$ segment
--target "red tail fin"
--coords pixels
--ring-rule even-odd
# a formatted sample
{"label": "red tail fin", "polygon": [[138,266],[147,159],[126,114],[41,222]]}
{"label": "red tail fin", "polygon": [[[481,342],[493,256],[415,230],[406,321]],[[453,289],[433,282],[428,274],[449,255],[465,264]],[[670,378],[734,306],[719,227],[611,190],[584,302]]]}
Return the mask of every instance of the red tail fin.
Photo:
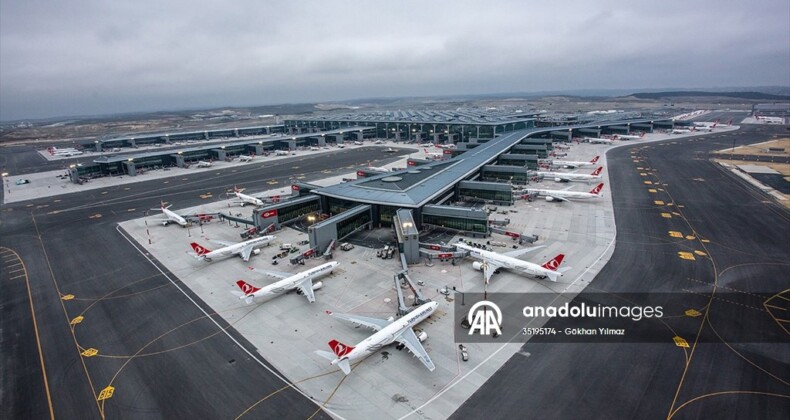
{"label": "red tail fin", "polygon": [[337,357],[341,358],[350,353],[355,348],[352,346],[348,346],[336,340],[331,340],[328,344]]}
{"label": "red tail fin", "polygon": [[593,164],[594,164],[598,161],[600,156],[596,156],[589,162]]}
{"label": "red tail fin", "polygon": [[208,253],[212,251],[192,241],[191,246],[198,256],[200,256]]}
{"label": "red tail fin", "polygon": [[541,267],[545,269],[550,269],[548,270],[556,271],[559,267],[562,262],[564,258],[564,254],[559,254],[551,260],[542,265]]}
{"label": "red tail fin", "polygon": [[594,188],[590,191],[590,194],[598,195],[601,191],[604,185],[604,183],[600,183]]}
{"label": "red tail fin", "polygon": [[254,293],[261,289],[256,287],[255,287],[249,284],[242,280],[238,280],[236,283],[241,290],[245,295],[249,295]]}
{"label": "red tail fin", "polygon": [[602,167],[598,167],[591,175],[596,176],[600,174],[602,170]]}

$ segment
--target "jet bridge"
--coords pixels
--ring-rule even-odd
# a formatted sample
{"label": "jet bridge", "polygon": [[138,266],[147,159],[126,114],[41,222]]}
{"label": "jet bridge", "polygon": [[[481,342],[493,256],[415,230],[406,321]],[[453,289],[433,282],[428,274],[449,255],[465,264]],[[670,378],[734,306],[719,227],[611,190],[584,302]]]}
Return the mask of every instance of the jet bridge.
{"label": "jet bridge", "polygon": [[415,297],[412,306],[418,306],[431,301],[431,299],[426,298],[416,286],[408,275],[405,270],[394,275],[395,288],[397,293],[398,301],[398,315],[402,316],[409,313],[409,308],[406,304],[402,290],[402,286],[406,286],[411,289]]}

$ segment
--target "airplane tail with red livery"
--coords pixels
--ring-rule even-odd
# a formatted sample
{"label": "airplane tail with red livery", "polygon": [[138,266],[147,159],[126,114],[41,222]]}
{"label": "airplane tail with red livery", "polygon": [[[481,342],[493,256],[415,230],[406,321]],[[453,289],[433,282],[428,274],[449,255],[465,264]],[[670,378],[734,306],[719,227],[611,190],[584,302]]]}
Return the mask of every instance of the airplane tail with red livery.
{"label": "airplane tail with red livery", "polygon": [[333,339],[328,344],[333,352],[338,358],[341,358],[352,352],[355,347],[346,345],[338,341]]}
{"label": "airplane tail with red livery", "polygon": [[601,183],[599,184],[589,192],[590,194],[599,195],[604,185],[604,183]]}
{"label": "airplane tail with red livery", "polygon": [[212,251],[192,241],[191,246],[196,253],[198,257],[202,256]]}
{"label": "airplane tail with red livery", "polygon": [[590,163],[594,164],[597,163],[600,157],[601,156],[595,156],[591,161],[590,159]]}
{"label": "airplane tail with red livery", "polygon": [[594,171],[593,171],[591,175],[596,176],[598,176],[602,171],[603,167],[599,167]]}
{"label": "airplane tail with red livery", "polygon": [[542,268],[554,271],[558,271],[557,270],[561,264],[564,258],[564,254],[558,254],[557,256],[545,263],[541,266]]}
{"label": "airplane tail with red livery", "polygon": [[242,280],[238,280],[236,283],[241,290],[244,294],[246,296],[252,295],[254,293],[261,289],[259,288],[251,285]]}

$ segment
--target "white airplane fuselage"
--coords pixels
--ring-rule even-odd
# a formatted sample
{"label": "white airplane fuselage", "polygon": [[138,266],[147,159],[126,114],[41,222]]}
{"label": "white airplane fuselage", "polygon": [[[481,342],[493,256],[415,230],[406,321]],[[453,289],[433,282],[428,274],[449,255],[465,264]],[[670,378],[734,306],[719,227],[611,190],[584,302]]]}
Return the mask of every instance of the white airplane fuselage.
{"label": "white airplane fuselage", "polygon": [[[469,251],[471,257],[481,260],[485,263],[487,261],[493,261],[503,268],[524,273],[528,275],[546,277],[544,276],[556,275],[555,271],[546,269],[537,264],[525,261],[520,259],[490,251],[477,248],[461,243],[456,243],[456,247]],[[473,263],[473,268],[479,270],[483,267],[478,263]]]}
{"label": "white airplane fuselage", "polygon": [[164,207],[161,208],[162,211],[169,220],[163,222],[165,226],[171,222],[178,224],[183,227],[186,227],[188,223],[186,219],[172,211]]}
{"label": "white airplane fuselage", "polygon": [[246,204],[252,204],[259,207],[264,205],[263,200],[257,198],[240,192],[234,192],[237,198],[241,201],[240,205],[243,207]]}
{"label": "white airplane fuselage", "polygon": [[614,140],[602,138],[589,138],[589,137],[585,139],[590,143],[593,144],[612,144]]}
{"label": "white airplane fuselage", "polygon": [[[351,363],[355,360],[366,357],[370,354],[380,350],[381,348],[394,342],[401,333],[408,328],[412,328],[433,314],[438,306],[438,302],[429,302],[422,305],[408,314],[394,321],[388,325],[357,344],[352,351],[344,356]],[[330,364],[335,365],[343,358],[338,358]]]}
{"label": "white airplane fuselage", "polygon": [[209,252],[198,256],[198,259],[209,261],[214,258],[232,256],[232,255],[241,253],[243,249],[250,246],[255,247],[266,245],[273,240],[276,236],[264,236],[256,238],[250,240],[238,243],[215,250]]}
{"label": "white airplane fuselage", "polygon": [[[260,298],[275,296],[297,288],[300,284],[309,279],[311,281],[317,278],[331,273],[334,268],[339,265],[339,262],[333,261],[283,279],[262,288],[251,294],[245,294],[239,298],[243,300],[249,297]],[[314,284],[314,289],[319,289],[323,285]]]}
{"label": "white airplane fuselage", "polygon": [[559,182],[564,180],[573,181],[584,181],[597,180],[602,179],[600,175],[583,174],[571,173],[553,172],[549,172],[537,171],[538,176],[541,176],[545,178],[552,178]]}

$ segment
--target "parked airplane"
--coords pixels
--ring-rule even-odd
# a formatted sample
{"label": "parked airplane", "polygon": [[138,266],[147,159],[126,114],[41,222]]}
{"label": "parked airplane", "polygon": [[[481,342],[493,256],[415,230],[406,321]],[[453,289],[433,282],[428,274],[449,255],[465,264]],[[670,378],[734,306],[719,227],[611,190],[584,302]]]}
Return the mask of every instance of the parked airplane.
{"label": "parked airplane", "polygon": [[161,210],[166,217],[166,219],[160,219],[156,221],[161,222],[165,226],[171,223],[175,223],[183,227],[186,227],[188,223],[186,219],[183,217],[168,209],[173,205],[165,206],[165,202],[161,202],[161,205],[159,209],[151,209],[154,210]]}
{"label": "parked airplane", "polygon": [[784,118],[780,117],[771,117],[759,116],[758,114],[754,114],[755,120],[756,118],[759,122],[760,121],[771,124],[784,124]]}
{"label": "parked airplane", "polygon": [[455,244],[457,248],[469,251],[471,256],[482,261],[472,263],[474,269],[483,271],[485,282],[489,283],[491,276],[501,268],[503,268],[534,276],[538,278],[548,278],[552,281],[556,282],[563,272],[570,268],[558,269],[564,258],[564,254],[560,254],[547,262],[541,265],[529,262],[516,258],[518,256],[538,248],[539,247],[526,248],[504,253],[499,253],[474,247],[462,242]]}
{"label": "parked airplane", "polygon": [[212,163],[207,161],[198,161],[198,164],[197,162],[196,167],[201,168],[211,167],[212,165]]}
{"label": "parked airplane", "polygon": [[559,172],[549,172],[537,171],[537,175],[546,178],[553,178],[555,182],[583,181],[587,181],[601,179],[601,175],[600,174],[603,168],[599,167],[590,174],[569,173]]}
{"label": "parked airplane", "polygon": [[553,201],[569,201],[575,199],[582,199],[601,198],[602,196],[601,191],[604,185],[602,182],[589,192],[580,192],[564,190],[529,189],[524,190],[528,194],[538,193],[536,195],[545,197],[546,201],[552,202]]}
{"label": "parked airplane", "polygon": [[361,145],[359,146],[363,145],[363,142],[359,141],[354,141],[354,145]]}
{"label": "parked airplane", "polygon": [[644,132],[639,135],[615,135],[616,139],[619,140],[635,140],[640,139],[644,137],[645,133]]}
{"label": "parked airplane", "polygon": [[332,340],[328,343],[333,352],[317,350],[316,354],[330,361],[332,365],[337,365],[347,376],[351,371],[350,364],[354,361],[365,357],[396,341],[400,344],[396,348],[401,349],[405,347],[427,367],[429,371],[435,371],[435,366],[421,343],[428,337],[425,331],[418,336],[414,331],[413,327],[432,315],[438,307],[438,302],[428,302],[418,307],[406,315],[396,320],[367,317],[351,314],[337,314],[327,311],[331,315],[372,329],[376,331],[373,335],[354,346],[348,346],[336,340]]}
{"label": "parked airplane", "polygon": [[426,156],[427,157],[431,159],[442,159],[444,155],[442,152],[431,152],[426,149],[424,149]]}
{"label": "parked airplane", "polygon": [[690,133],[694,131],[694,128],[690,128],[692,129],[674,129],[670,131],[670,134],[685,134]]}
{"label": "parked airplane", "polygon": [[383,173],[390,172],[390,169],[383,167],[375,167],[368,164],[368,166],[363,168],[362,169],[369,172],[379,172]]}
{"label": "parked airplane", "polygon": [[262,199],[249,195],[241,193],[245,189],[239,189],[234,185],[233,193],[235,194],[236,198],[240,200],[239,204],[242,208],[246,204],[252,204],[259,207],[264,205],[266,203]]}
{"label": "parked airplane", "polygon": [[253,160],[255,156],[251,155],[240,155],[239,157],[239,161],[242,162],[249,162]]}
{"label": "parked airplane", "polygon": [[435,147],[445,149],[455,149],[456,147],[456,145],[452,143],[448,143],[450,144],[434,144]]}
{"label": "parked airplane", "polygon": [[587,137],[586,140],[591,144],[612,144],[614,140],[602,138],[595,138]]}
{"label": "parked airplane", "polygon": [[594,166],[598,161],[600,156],[596,156],[588,162],[580,161],[575,161],[553,160],[551,161],[553,165],[560,166],[567,169],[575,169],[579,167],[587,167]]}
{"label": "parked airplane", "polygon": [[56,156],[66,156],[65,157],[81,155],[83,154],[83,152],[74,148],[70,148],[58,149],[57,147],[53,146],[47,149],[51,156]]}
{"label": "parked airplane", "polygon": [[236,283],[241,290],[242,294],[239,299],[245,300],[247,304],[252,303],[255,298],[262,298],[275,296],[295,289],[301,294],[305,296],[310,303],[315,303],[315,297],[314,291],[322,288],[323,284],[321,281],[313,283],[313,280],[324,275],[331,274],[334,268],[339,265],[339,262],[332,261],[302,272],[294,274],[277,272],[273,271],[250,268],[251,270],[282,279],[274,283],[260,288],[251,285],[239,279]]}
{"label": "parked airplane", "polygon": [[203,260],[209,262],[214,258],[219,257],[225,257],[237,254],[245,261],[248,261],[255,248],[266,245],[276,238],[274,236],[264,236],[238,243],[232,243],[218,240],[212,241],[224,246],[224,247],[213,251],[194,242],[190,243],[196,254],[196,259]]}

